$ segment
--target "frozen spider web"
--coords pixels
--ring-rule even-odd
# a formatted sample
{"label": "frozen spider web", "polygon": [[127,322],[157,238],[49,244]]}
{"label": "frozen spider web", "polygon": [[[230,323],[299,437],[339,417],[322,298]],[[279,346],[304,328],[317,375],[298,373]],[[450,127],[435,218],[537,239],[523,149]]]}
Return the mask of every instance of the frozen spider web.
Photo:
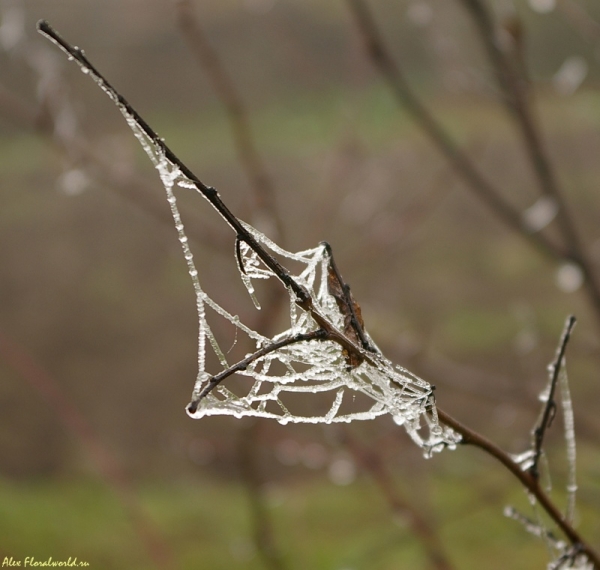
{"label": "frozen spider web", "polygon": [[[374,351],[358,365],[350,366],[342,346],[331,340],[313,340],[286,344],[286,339],[315,331],[319,328],[310,313],[297,306],[294,292],[290,291],[290,327],[272,338],[266,337],[248,327],[213,300],[202,288],[174,193],[176,187],[199,191],[196,183],[185,175],[177,165],[167,158],[164,148],[149,136],[129,110],[116,99],[117,105],[158,171],[164,186],[195,293],[199,324],[198,361],[199,370],[187,414],[194,418],[215,415],[232,415],[238,418],[249,416],[275,419],[280,423],[334,423],[373,419],[389,413],[398,425],[402,425],[416,444],[423,448],[427,456],[446,447],[454,448],[461,436],[439,423],[432,386],[402,367],[393,364],[381,354],[365,332]],[[344,317],[327,285],[329,256],[325,244],[297,253],[287,252],[248,224],[242,223],[244,227],[264,249],[277,257],[288,260],[301,268],[292,278],[311,295],[314,307],[337,331],[344,332]],[[236,371],[236,376],[248,379],[243,396],[228,388],[228,378],[206,394],[202,394],[215,375],[207,370],[207,353],[212,350],[224,372],[231,367],[212,330],[207,318],[208,311],[228,321],[254,344],[258,351],[279,342],[283,346],[262,355]],[[258,309],[252,281],[276,276],[244,241],[239,241],[237,255],[240,276]],[[295,398],[309,396],[314,403],[295,413],[291,402]],[[367,404],[358,410],[352,405],[358,399]]]}

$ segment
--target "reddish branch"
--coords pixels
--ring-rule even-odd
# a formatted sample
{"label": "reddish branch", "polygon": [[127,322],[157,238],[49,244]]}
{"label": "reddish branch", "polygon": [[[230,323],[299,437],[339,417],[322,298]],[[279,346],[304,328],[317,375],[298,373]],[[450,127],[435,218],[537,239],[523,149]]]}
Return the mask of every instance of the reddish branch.
{"label": "reddish branch", "polygon": [[425,555],[429,558],[432,568],[439,570],[452,570],[453,567],[448,559],[438,534],[429,521],[420,511],[398,492],[381,456],[373,449],[369,449],[352,436],[349,430],[343,430],[342,435],[342,442],[350,452],[359,466],[370,475],[381,491],[392,511],[406,521],[413,534],[421,542]]}
{"label": "reddish branch", "polygon": [[113,453],[101,442],[84,416],[53,377],[46,372],[23,348],[4,333],[0,332],[0,356],[46,403],[54,412],[66,430],[76,438],[91,458],[96,470],[115,493],[131,519],[134,527],[156,567],[166,569],[174,568],[174,558],[170,548],[163,537],[140,505],[129,483],[127,476]]}
{"label": "reddish branch", "polygon": [[242,429],[238,449],[238,455],[240,463],[241,478],[245,485],[250,506],[250,512],[252,520],[253,539],[259,553],[268,570],[284,570],[288,567],[275,539],[272,522],[263,488],[264,484],[261,472],[258,446],[259,436],[258,432],[262,423],[258,421]]}

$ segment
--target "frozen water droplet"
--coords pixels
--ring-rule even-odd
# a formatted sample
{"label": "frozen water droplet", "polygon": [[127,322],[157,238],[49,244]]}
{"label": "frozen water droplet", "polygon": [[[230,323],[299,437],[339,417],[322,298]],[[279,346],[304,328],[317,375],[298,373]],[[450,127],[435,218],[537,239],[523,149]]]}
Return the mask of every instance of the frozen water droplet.
{"label": "frozen water droplet", "polygon": [[584,279],[583,271],[581,270],[580,266],[574,263],[566,263],[561,265],[557,271],[555,277],[555,281],[558,288],[565,293],[571,293],[577,291],[582,286]]}
{"label": "frozen water droplet", "polygon": [[566,96],[571,95],[577,91],[587,77],[589,67],[587,62],[582,56],[571,56],[565,60],[559,69],[553,77],[552,82],[555,89],[560,95]]}
{"label": "frozen water droplet", "polygon": [[538,199],[535,203],[523,212],[523,219],[527,229],[531,232],[535,232],[539,231],[548,225],[555,217],[558,211],[558,205],[554,199],[549,197],[543,196]]}
{"label": "frozen water droplet", "polygon": [[555,9],[556,5],[556,0],[529,0],[529,5],[531,9],[539,13],[547,13],[551,12]]}
{"label": "frozen water droplet", "polygon": [[289,421],[290,420],[286,417],[282,417],[277,420],[281,425],[286,425]]}
{"label": "frozen water droplet", "polygon": [[73,196],[83,193],[89,185],[90,181],[85,171],[80,169],[72,169],[62,174],[57,181],[58,186],[65,194]]}
{"label": "frozen water droplet", "polygon": [[[550,391],[550,385],[548,385],[539,393],[538,398],[538,400],[543,403],[547,402],[549,397]],[[553,366],[551,365],[547,368],[549,368],[549,372],[552,373],[553,371]]]}
{"label": "frozen water droplet", "polygon": [[425,27],[430,24],[433,18],[433,9],[427,2],[419,0],[411,3],[407,9],[406,14],[409,21],[414,25],[418,27]]}
{"label": "frozen water droplet", "polygon": [[349,457],[341,456],[334,459],[329,465],[328,474],[332,482],[337,485],[343,486],[351,484],[356,478],[356,467],[353,461]]}

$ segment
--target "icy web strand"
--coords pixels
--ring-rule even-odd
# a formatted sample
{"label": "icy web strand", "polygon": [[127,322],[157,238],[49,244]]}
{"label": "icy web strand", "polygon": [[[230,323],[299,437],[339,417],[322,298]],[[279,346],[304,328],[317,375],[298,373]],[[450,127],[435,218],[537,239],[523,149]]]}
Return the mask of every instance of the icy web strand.
{"label": "icy web strand", "polygon": [[[200,400],[196,409],[187,413],[194,418],[215,415],[232,415],[238,418],[249,416],[275,419],[280,423],[333,423],[372,419],[389,413],[398,425],[402,425],[416,444],[423,448],[426,456],[448,447],[454,448],[461,437],[455,432],[439,423],[431,386],[404,368],[394,365],[377,351],[356,367],[349,367],[340,345],[330,340],[311,340],[285,345],[256,359],[235,375],[249,378],[247,393],[241,397],[228,389],[226,380]],[[174,193],[176,186],[198,191],[196,184],[165,156],[164,150],[147,135],[125,108],[119,105],[130,127],[157,169],[164,186],[195,293],[199,324],[198,363],[199,370],[192,396],[193,403],[214,376],[206,370],[207,350],[213,350],[224,371],[231,366],[207,322],[207,309],[228,321],[252,341],[258,350],[296,335],[314,332],[319,328],[310,314],[297,306],[294,293],[290,291],[290,327],[270,339],[252,330],[210,298],[202,288]],[[334,298],[328,291],[327,279],[329,258],[324,245],[296,253],[287,252],[254,228],[244,223],[245,229],[267,250],[276,256],[293,261],[303,267],[293,278],[310,293],[315,308],[339,331],[344,331],[344,318]],[[241,278],[256,306],[260,308],[254,294],[253,280],[276,277],[243,240],[239,245],[237,255]],[[292,413],[288,399],[313,393],[315,400],[329,396],[327,410],[318,415]],[[354,402],[359,395],[369,403],[362,410],[344,411],[345,405]],[[321,401],[314,408],[323,408]]]}

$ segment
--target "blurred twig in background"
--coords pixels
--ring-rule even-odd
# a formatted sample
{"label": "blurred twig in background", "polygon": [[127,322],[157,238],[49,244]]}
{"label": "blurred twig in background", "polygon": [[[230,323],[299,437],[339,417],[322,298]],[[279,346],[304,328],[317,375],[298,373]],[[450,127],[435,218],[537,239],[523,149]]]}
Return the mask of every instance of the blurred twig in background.
{"label": "blurred twig in background", "polygon": [[[499,188],[481,175],[469,158],[453,141],[450,136],[419,99],[385,45],[375,20],[364,0],[347,0],[363,36],[368,53],[400,103],[413,117],[439,150],[452,164],[471,190],[475,192],[507,226],[557,261],[574,263],[582,272],[587,295],[596,315],[596,319],[600,324],[600,286],[594,271],[575,229],[575,225],[567,211],[554,171],[544,149],[524,91],[525,82],[518,79],[509,60],[500,49],[495,26],[485,5],[479,0],[462,0],[474,18],[489,57],[492,62],[505,103],[510,110],[523,137],[530,161],[536,174],[543,196],[547,199],[550,213],[541,225],[533,226],[526,216],[504,198]],[[548,237],[542,230],[556,217],[561,231],[562,245]]]}
{"label": "blurred twig in background", "polygon": [[[284,227],[277,209],[274,183],[257,148],[248,113],[242,98],[215,51],[210,45],[194,12],[190,0],[178,0],[176,4],[177,23],[190,49],[212,85],[226,113],[238,159],[249,180],[253,197],[250,208],[253,223],[279,242],[285,241]],[[284,570],[287,566],[277,544],[264,490],[265,486],[258,452],[261,420],[240,429],[237,450],[239,460],[241,480],[247,492],[252,523],[252,533],[255,545],[266,567],[272,570]],[[265,334],[272,334],[285,303],[285,291],[276,284],[269,283],[267,299],[261,311],[257,314],[253,328]]]}
{"label": "blurred twig in background", "polygon": [[254,421],[251,425],[241,430],[238,449],[241,476],[246,488],[250,509],[253,540],[266,568],[270,570],[285,570],[288,566],[276,542],[273,530],[273,524],[264,492],[265,482],[263,477],[258,449],[259,436],[258,432],[262,423]]}
{"label": "blurred twig in background", "polygon": [[557,4],[558,8],[562,11],[575,29],[589,42],[600,48],[600,23],[593,19],[583,6],[578,2],[574,0],[558,0]]}
{"label": "blurred twig in background", "polygon": [[[121,154],[118,161],[108,156],[104,149],[92,143],[82,130],[75,110],[76,106],[67,89],[60,70],[47,46],[33,43],[23,31],[10,48],[9,53],[23,62],[30,71],[37,86],[38,105],[29,105],[0,83],[0,113],[9,121],[24,129],[38,133],[55,147],[63,158],[64,172],[61,178],[66,192],[74,194],[95,183],[115,193],[140,210],[165,226],[172,227],[172,218],[161,197],[148,191],[149,184]],[[203,223],[190,225],[190,237],[217,250],[226,250],[229,246],[220,227],[216,230]],[[12,10],[24,10],[21,6]]]}
{"label": "blurred twig in background", "polygon": [[583,274],[585,291],[596,314],[596,319],[600,325],[600,284],[576,229],[576,225],[569,212],[557,175],[545,148],[530,103],[531,94],[527,90],[528,83],[520,79],[510,60],[502,49],[496,24],[490,11],[483,0],[460,0],[472,17],[483,45],[494,70],[497,83],[503,96],[504,103],[522,138],[527,156],[536,176],[541,193],[555,209],[557,222],[565,248],[564,260],[576,264]]}
{"label": "blurred twig in background", "polygon": [[[164,570],[171,570],[176,568],[174,557],[170,547],[161,532],[140,504],[124,470],[117,458],[106,445],[102,443],[85,417],[56,380],[41,367],[23,347],[0,331],[0,356],[37,394],[54,413],[67,432],[77,440],[89,457],[95,470],[118,498],[155,567]],[[36,407],[38,403],[32,403],[31,407]]]}
{"label": "blurred twig in background", "polygon": [[[190,0],[178,0],[176,4],[178,25],[196,59],[213,86],[227,114],[239,160],[250,181],[254,196],[254,204],[252,211],[255,218],[254,225],[280,243],[284,243],[284,229],[275,207],[275,193],[273,181],[257,149],[246,107],[232,80],[221,63],[217,54],[208,41],[194,12]],[[263,219],[266,213],[269,219]]]}
{"label": "blurred twig in background", "polygon": [[416,506],[403,496],[394,485],[393,481],[377,448],[369,447],[363,444],[353,435],[349,429],[345,429],[340,432],[341,443],[346,447],[362,470],[369,474],[386,500],[392,512],[406,522],[411,532],[422,545],[424,554],[428,559],[430,567],[439,570],[451,570],[453,567],[448,558],[441,541],[439,534],[430,521],[419,510],[423,505]]}

